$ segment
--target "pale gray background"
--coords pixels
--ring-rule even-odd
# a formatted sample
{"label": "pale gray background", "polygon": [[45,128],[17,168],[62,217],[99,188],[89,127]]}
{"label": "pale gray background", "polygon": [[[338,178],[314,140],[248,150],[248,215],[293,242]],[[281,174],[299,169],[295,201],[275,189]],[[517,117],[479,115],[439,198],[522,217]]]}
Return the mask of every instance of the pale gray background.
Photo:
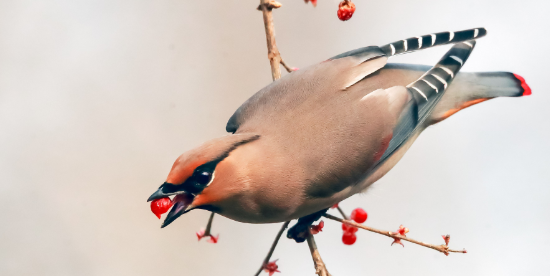
{"label": "pale gray background", "polygon": [[[271,81],[261,13],[255,10],[258,1],[120,0],[44,1],[0,0],[0,260],[0,275],[252,275],[260,264],[280,225],[247,225],[217,217],[212,231],[221,235],[217,245],[197,241],[194,233],[206,224],[208,212],[195,210],[161,231],[160,222],[150,211],[145,199],[163,182],[174,160],[180,154],[206,140],[224,134],[225,121],[242,102]],[[426,131],[394,170],[381,180],[365,195],[355,196],[341,204],[348,211],[360,206],[369,211],[368,225],[394,231],[401,223],[411,229],[410,236],[427,242],[442,243],[441,234],[452,234],[451,246],[468,249],[469,254],[448,256],[411,244],[390,247],[391,239],[362,231],[355,246],[342,245],[340,224],[329,222],[316,241],[332,275],[512,275],[547,274],[550,268],[548,248],[550,223],[548,156],[550,152],[548,72],[548,18],[548,1],[457,0],[356,0],[357,10],[350,22],[340,22],[336,17],[337,0],[320,0],[317,9],[298,0],[281,0],[285,7],[274,12],[277,41],[286,62],[301,68],[342,52],[367,45],[379,45],[412,36],[484,26],[490,34],[481,40],[464,69],[470,71],[505,70],[519,73],[527,79],[535,95],[525,98],[499,99],[473,107]],[[315,275],[307,246],[283,239],[273,257],[279,259],[281,275]],[[443,48],[400,57],[394,61],[434,64],[447,49]]]}

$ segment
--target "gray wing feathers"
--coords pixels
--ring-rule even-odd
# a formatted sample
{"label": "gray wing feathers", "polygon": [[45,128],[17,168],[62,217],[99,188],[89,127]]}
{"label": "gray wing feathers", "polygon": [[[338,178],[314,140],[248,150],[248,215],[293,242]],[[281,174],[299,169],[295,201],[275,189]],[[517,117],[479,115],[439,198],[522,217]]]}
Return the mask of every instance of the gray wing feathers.
{"label": "gray wing feathers", "polygon": [[383,52],[380,47],[376,46],[367,46],[369,47],[365,47],[353,50],[340,54],[329,59],[330,60],[338,59],[346,57],[353,57],[359,60],[360,63],[377,57],[385,56],[384,50]]}
{"label": "gray wing feathers", "polygon": [[[407,39],[379,47],[371,46],[349,51],[333,57],[324,63],[318,64],[288,75],[263,89],[247,101],[235,112],[226,125],[226,131],[235,133],[243,123],[253,116],[259,109],[263,109],[268,105],[278,105],[272,101],[284,98],[293,98],[284,94],[300,92],[303,99],[306,95],[317,95],[319,87],[334,87],[334,93],[346,89],[360,81],[370,74],[385,66],[387,58],[394,55],[451,43],[464,42],[452,48],[450,52],[445,56],[435,68],[409,88],[418,104],[417,111],[419,120],[423,120],[437,102],[441,96],[437,94],[443,92],[453,76],[449,80],[446,68],[455,74],[467,58],[469,53],[473,47],[474,41],[469,39],[481,38],[487,31],[483,28],[477,28],[463,31],[438,33]],[[433,84],[437,88],[436,97],[432,98],[425,94],[430,92]],[[417,94],[418,90],[422,91],[429,100],[423,103]],[[318,86],[311,86],[312,76],[316,79]],[[456,63],[459,59],[463,62],[457,67]],[[266,108],[265,113],[272,109]]]}
{"label": "gray wing feathers", "polygon": [[390,43],[380,47],[380,48],[387,56],[391,56],[429,48],[442,45],[458,43],[483,37],[487,34],[486,28],[476,28],[454,32],[443,32],[410,38]]}
{"label": "gray wing feathers", "polygon": [[393,136],[388,147],[380,159],[375,165],[373,171],[386,160],[409,139],[430,115],[435,106],[439,101],[445,92],[448,86],[468,58],[475,45],[475,41],[467,41],[453,46],[434,67],[423,75],[416,81],[406,86],[411,96],[411,100],[405,107],[394,129]]}
{"label": "gray wing feathers", "polygon": [[418,111],[417,106],[415,102],[411,96],[411,100],[405,105],[404,110],[401,115],[393,132],[393,136],[390,142],[388,147],[378,162],[374,165],[374,169],[375,168],[382,163],[396,150],[407,140],[414,131],[417,126],[418,122]]}

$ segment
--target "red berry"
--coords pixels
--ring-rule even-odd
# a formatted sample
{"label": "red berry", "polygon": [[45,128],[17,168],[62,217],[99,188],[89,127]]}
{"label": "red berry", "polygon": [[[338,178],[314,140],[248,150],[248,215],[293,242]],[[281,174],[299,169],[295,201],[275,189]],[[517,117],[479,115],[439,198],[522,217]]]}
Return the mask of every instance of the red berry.
{"label": "red berry", "polygon": [[346,233],[354,233],[358,231],[358,228],[353,226],[348,225],[343,223],[342,226],[342,230]]}
{"label": "red berry", "polygon": [[168,197],[163,197],[165,198],[156,199],[151,202],[151,211],[160,219],[162,214],[166,213],[172,206],[173,204],[172,200]]}
{"label": "red berry", "polygon": [[350,19],[355,11],[356,7],[355,7],[354,3],[349,0],[344,0],[339,4],[339,8],[337,14],[339,19],[343,21],[346,21]]}
{"label": "red berry", "polygon": [[362,223],[366,221],[368,216],[366,212],[361,208],[357,208],[353,210],[351,214],[351,219],[358,223]]}
{"label": "red berry", "polygon": [[353,233],[348,233],[344,233],[344,234],[342,238],[343,243],[347,245],[351,245],[355,243],[357,238],[355,234]]}

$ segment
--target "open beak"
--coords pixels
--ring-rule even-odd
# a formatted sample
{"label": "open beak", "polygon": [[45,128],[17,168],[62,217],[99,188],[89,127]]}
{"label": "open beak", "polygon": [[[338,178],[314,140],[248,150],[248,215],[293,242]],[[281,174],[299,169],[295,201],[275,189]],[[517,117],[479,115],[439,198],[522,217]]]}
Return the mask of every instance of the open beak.
{"label": "open beak", "polygon": [[160,188],[149,197],[147,201],[149,202],[158,199],[168,197],[174,195],[176,196],[172,199],[173,205],[170,210],[161,227],[162,229],[171,223],[183,214],[188,212],[195,208],[192,204],[195,197],[194,195],[185,191],[175,191],[169,186],[163,183]]}
{"label": "open beak", "polygon": [[183,193],[175,196],[173,200],[173,205],[163,223],[161,229],[167,226],[183,214],[191,211],[194,207],[192,204],[194,198],[193,194]]}

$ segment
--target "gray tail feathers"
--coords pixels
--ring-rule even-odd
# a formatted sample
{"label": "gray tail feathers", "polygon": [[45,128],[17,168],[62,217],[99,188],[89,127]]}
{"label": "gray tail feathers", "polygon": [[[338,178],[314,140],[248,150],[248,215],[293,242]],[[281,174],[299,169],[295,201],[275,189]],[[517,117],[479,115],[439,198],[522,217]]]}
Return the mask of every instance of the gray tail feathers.
{"label": "gray tail feathers", "polygon": [[448,51],[434,67],[423,75],[416,81],[408,85],[407,87],[415,99],[418,106],[418,114],[419,124],[426,120],[434,108],[442,98],[453,80],[469,57],[475,46],[475,40],[471,40],[456,44]]}
{"label": "gray tail feathers", "polygon": [[517,97],[531,94],[531,90],[522,77],[516,74],[505,72],[483,72],[479,73],[467,73],[462,76],[459,81],[462,86],[469,85],[472,92],[477,97],[491,98],[498,97]]}
{"label": "gray tail feathers", "polygon": [[429,124],[433,124],[443,120],[463,109],[478,103],[497,97],[515,97],[531,95],[531,91],[524,78],[516,74],[505,72],[484,72],[480,73],[462,73],[458,74],[453,83],[434,109],[428,121]]}

